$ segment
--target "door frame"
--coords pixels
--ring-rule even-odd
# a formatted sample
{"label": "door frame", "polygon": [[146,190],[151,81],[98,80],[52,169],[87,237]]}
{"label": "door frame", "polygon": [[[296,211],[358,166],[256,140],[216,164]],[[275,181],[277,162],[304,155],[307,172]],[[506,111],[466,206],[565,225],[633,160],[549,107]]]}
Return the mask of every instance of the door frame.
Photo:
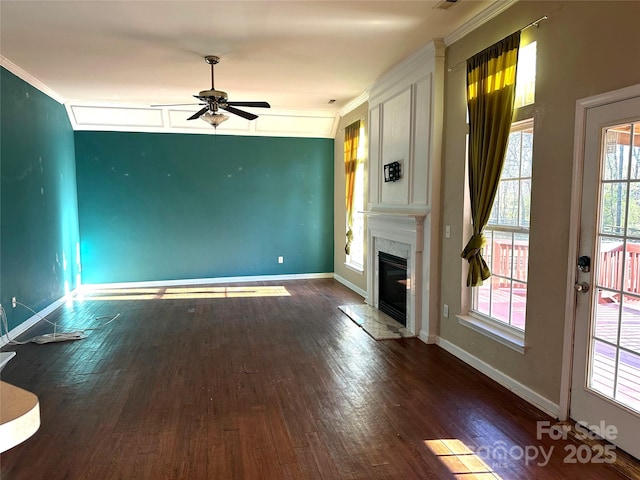
{"label": "door frame", "polygon": [[579,251],[580,223],[582,200],[582,180],[584,168],[584,149],[587,115],[589,109],[640,96],[640,84],[576,100],[574,139],[572,181],[567,273],[563,347],[559,410],[559,421],[569,420],[571,403],[571,388],[573,369],[574,332],[576,317],[576,293],[574,286],[576,281],[577,269],[576,263]]}

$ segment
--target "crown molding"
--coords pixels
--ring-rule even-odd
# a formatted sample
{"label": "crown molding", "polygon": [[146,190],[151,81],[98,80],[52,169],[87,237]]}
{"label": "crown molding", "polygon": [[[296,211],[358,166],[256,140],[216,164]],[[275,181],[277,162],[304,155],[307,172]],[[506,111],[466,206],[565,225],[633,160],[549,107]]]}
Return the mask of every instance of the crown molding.
{"label": "crown molding", "polygon": [[407,57],[382,76],[378,78],[374,84],[367,88],[367,92],[370,100],[373,99],[377,102],[392,92],[396,92],[399,85],[409,85],[418,81],[431,73],[433,69],[429,66],[437,59],[444,59],[445,51],[444,43],[442,39],[436,38],[431,41],[415,52]]}
{"label": "crown molding", "polygon": [[444,45],[448,47],[450,45],[454,43],[500,14],[515,4],[519,0],[496,0],[493,4],[444,38]]}
{"label": "crown molding", "polygon": [[61,95],[40,81],[31,74],[20,67],[5,57],[0,54],[0,65],[27,83],[59,103],[64,105],[65,100]]}
{"label": "crown molding", "polygon": [[[333,110],[314,110],[272,109],[268,111],[256,111],[260,116],[257,121],[251,122],[232,115],[230,120],[216,130],[203,122],[185,122],[184,120],[193,112],[179,107],[167,107],[159,108],[142,105],[123,104],[108,102],[92,102],[68,100],[7,58],[0,54],[0,65],[8,71],[65,107],[73,130],[80,131],[84,130],[165,133],[209,134],[230,135],[324,138],[334,138],[339,124],[339,115]],[[369,97],[363,94],[346,106],[354,108]]]}
{"label": "crown molding", "polygon": [[368,101],[369,97],[368,92],[362,92],[359,96],[352,100],[339,110],[338,115],[341,117],[343,117],[364,103]]}

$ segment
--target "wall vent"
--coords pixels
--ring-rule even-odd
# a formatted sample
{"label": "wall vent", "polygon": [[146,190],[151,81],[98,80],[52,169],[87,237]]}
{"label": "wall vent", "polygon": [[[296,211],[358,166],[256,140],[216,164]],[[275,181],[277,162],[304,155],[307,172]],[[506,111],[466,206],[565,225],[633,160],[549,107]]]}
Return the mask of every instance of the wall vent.
{"label": "wall vent", "polygon": [[443,0],[439,2],[432,8],[436,9],[440,9],[445,10],[451,7],[456,3],[459,1],[457,0]]}

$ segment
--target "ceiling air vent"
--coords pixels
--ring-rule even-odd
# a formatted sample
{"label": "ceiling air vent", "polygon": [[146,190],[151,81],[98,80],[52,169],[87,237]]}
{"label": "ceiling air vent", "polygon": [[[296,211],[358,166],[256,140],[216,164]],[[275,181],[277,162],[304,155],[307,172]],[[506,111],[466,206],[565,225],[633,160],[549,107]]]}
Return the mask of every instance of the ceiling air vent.
{"label": "ceiling air vent", "polygon": [[441,9],[445,10],[449,8],[455,4],[459,0],[443,0],[439,2],[432,8],[437,9]]}

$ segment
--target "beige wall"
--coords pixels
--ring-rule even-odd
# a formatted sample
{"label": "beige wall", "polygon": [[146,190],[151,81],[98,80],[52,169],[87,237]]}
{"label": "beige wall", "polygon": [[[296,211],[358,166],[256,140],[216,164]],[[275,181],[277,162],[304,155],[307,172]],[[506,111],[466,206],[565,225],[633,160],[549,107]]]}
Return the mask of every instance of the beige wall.
{"label": "beige wall", "polygon": [[640,1],[541,2],[523,0],[447,48],[447,65],[453,66],[546,13],[550,17],[537,28],[524,30],[522,45],[537,40],[537,66],[536,103],[520,118],[535,117],[528,304],[526,336],[527,352],[523,355],[459,324],[454,314],[461,312],[466,268],[459,254],[468,239],[465,208],[465,136],[466,132],[465,67],[456,68],[446,76],[444,152],[442,179],[442,225],[451,224],[451,238],[442,240],[441,302],[450,305],[450,318],[440,318],[440,336],[556,404],[560,402],[560,388],[565,302],[573,300],[566,295],[569,234],[570,204],[575,106],[578,99],[640,83],[640,67],[638,45]]}
{"label": "beige wall", "polygon": [[344,152],[344,128],[357,120],[366,120],[368,115],[368,103],[366,102],[341,117],[335,137],[334,166],[334,269],[335,275],[357,287],[362,292],[366,291],[367,286],[366,269],[366,246],[365,250],[365,270],[361,273],[345,266],[345,259],[344,246],[346,242],[346,220],[345,197]]}

